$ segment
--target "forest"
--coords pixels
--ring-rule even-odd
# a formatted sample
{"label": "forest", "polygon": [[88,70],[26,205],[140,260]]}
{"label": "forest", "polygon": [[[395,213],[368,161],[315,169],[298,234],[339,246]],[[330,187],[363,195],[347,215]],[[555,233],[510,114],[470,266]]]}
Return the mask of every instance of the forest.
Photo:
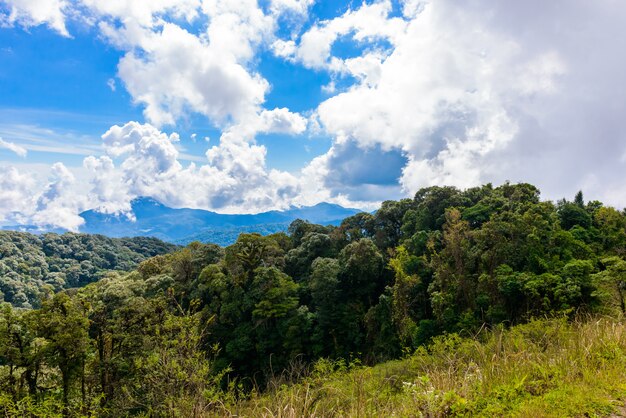
{"label": "forest", "polygon": [[44,296],[67,288],[80,287],[98,280],[108,270],[131,271],[142,261],[153,256],[173,251],[178,247],[153,238],[141,237],[116,239],[98,235],[67,233],[61,235],[53,233],[38,235],[22,232],[0,230],[0,294],[2,301],[11,303],[15,307],[29,308],[38,307]]}
{"label": "forest", "polygon": [[[498,337],[519,351],[519,332],[544,354],[553,347],[537,336],[537,330],[573,326],[585,318],[620,318],[626,311],[626,214],[596,201],[585,201],[581,191],[571,200],[543,201],[534,185],[504,183],[460,190],[453,187],[421,188],[413,198],[385,202],[374,214],[360,213],[345,219],[339,226],[323,226],[296,219],[286,233],[260,234],[244,233],[229,247],[197,242],[178,248],[147,238],[112,240],[97,236],[48,234],[40,237],[3,231],[0,244],[0,275],[5,303],[0,314],[0,410],[7,416],[114,416],[187,417],[218,416],[314,416],[312,404],[324,402],[323,395],[309,400],[307,412],[283,413],[267,408],[245,412],[251,402],[304,384],[323,368],[337,379],[345,379],[352,371],[390,361],[442,362],[443,354],[462,353],[466,338],[484,335],[483,344],[492,344]],[[415,391],[427,383],[381,379],[380,393]],[[375,416],[383,410],[364,411],[319,409],[316,416]],[[625,362],[626,348],[622,340],[606,342],[615,345],[611,361]],[[468,410],[448,406],[429,416],[463,415]],[[462,363],[474,370],[488,357],[484,353]],[[581,333],[555,331],[554,341]],[[529,393],[541,393],[541,387],[532,386]],[[537,317],[551,322],[537,326]]]}

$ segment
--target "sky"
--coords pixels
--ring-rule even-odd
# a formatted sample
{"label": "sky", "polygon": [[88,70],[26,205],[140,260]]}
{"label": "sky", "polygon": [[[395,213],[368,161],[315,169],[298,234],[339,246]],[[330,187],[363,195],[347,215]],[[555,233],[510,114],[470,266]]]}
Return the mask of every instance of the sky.
{"label": "sky", "polygon": [[83,221],[78,214],[88,208],[133,219],[130,202],[138,196],[151,196],[169,206],[199,208],[225,213],[249,213],[327,202],[371,210],[385,200],[410,197],[422,187],[449,185],[463,189],[487,183],[528,182],[540,187],[544,199],[572,198],[579,189],[587,197],[621,208],[626,206],[626,5],[621,0],[435,1],[399,0],[357,1],[289,0],[0,0],[0,225],[30,225],[78,230]]}

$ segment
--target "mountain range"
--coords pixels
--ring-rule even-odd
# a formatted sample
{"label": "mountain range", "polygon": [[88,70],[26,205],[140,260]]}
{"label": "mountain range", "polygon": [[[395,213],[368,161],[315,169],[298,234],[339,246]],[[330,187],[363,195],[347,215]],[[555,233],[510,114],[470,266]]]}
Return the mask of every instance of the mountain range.
{"label": "mountain range", "polygon": [[192,241],[213,242],[220,245],[231,245],[241,232],[258,232],[264,234],[286,231],[290,223],[298,218],[314,223],[329,225],[338,224],[345,218],[360,212],[358,209],[345,208],[337,204],[323,203],[307,207],[295,207],[282,211],[272,211],[255,214],[221,214],[207,210],[169,207],[150,197],[138,197],[131,202],[133,213],[136,219],[132,220],[124,215],[114,215],[101,213],[94,210],[85,211],[79,215],[86,220],[79,232],[104,235],[112,237],[150,236],[178,244],[186,244]]}

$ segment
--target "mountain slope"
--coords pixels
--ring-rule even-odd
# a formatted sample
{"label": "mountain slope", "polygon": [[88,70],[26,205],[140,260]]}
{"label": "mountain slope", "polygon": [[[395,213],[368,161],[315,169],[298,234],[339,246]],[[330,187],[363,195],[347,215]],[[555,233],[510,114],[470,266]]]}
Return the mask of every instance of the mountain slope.
{"label": "mountain slope", "polygon": [[[132,209],[136,219],[132,221],[129,217],[104,214],[91,210],[79,214],[86,220],[80,232],[106,235],[112,237],[135,236],[153,236],[170,242],[185,243],[195,239],[226,245],[234,241],[240,232],[277,232],[286,230],[290,222],[296,219],[302,219],[321,224],[335,224],[342,219],[360,212],[360,210],[347,208],[329,203],[322,203],[309,207],[291,208],[284,211],[272,211],[256,214],[223,214],[197,209],[176,209],[168,207],[150,197],[141,197],[132,201]],[[223,237],[216,240],[214,236]]]}

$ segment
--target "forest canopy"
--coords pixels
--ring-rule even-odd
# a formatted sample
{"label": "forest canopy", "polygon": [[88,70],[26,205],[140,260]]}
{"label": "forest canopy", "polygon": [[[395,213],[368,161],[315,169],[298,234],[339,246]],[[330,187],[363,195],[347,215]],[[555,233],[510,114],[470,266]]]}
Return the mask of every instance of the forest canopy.
{"label": "forest canopy", "polygon": [[40,306],[40,301],[45,295],[69,288],[80,287],[98,280],[109,270],[130,271],[147,258],[173,251],[178,247],[153,238],[140,237],[130,238],[110,238],[100,235],[95,235],[68,233],[63,234],[49,233],[38,235],[23,232],[9,231],[0,231],[0,295],[3,301],[8,302],[17,307],[31,308]]}

